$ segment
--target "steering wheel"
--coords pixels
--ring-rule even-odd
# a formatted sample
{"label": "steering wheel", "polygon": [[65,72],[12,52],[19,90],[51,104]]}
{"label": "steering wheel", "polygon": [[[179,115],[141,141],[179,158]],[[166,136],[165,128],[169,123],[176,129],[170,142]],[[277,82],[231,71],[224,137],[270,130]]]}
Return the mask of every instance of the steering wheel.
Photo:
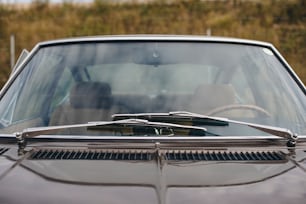
{"label": "steering wheel", "polygon": [[231,105],[227,105],[219,107],[216,108],[206,113],[206,115],[211,115],[211,116],[215,115],[219,113],[225,112],[237,109],[242,109],[255,111],[267,117],[272,117],[272,114],[270,113],[266,110],[260,107],[255,105],[237,104],[233,104]]}

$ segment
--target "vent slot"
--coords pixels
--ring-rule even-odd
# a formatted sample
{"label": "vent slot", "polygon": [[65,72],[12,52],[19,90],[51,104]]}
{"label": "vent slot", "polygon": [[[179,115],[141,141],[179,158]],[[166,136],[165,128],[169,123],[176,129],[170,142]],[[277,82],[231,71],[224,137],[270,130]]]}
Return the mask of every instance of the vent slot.
{"label": "vent slot", "polygon": [[197,151],[186,151],[182,150],[184,151],[166,151],[165,156],[166,160],[185,161],[280,161],[285,160],[285,159],[284,155],[280,152],[271,151],[251,152],[240,152],[218,151],[207,151],[203,150]]}
{"label": "vent slot", "polygon": [[31,154],[30,159],[56,160],[133,160],[152,160],[153,158],[153,153],[152,153],[145,151],[137,151],[129,150],[125,151],[115,150],[86,150],[88,149],[80,150],[72,150],[54,149],[48,150],[50,149],[43,149],[45,150],[41,150],[35,151]]}
{"label": "vent slot", "polygon": [[[114,160],[143,161],[147,161],[155,159],[158,157],[155,152],[150,151],[146,150],[123,150],[113,149],[103,150],[83,149],[79,150],[71,149],[42,149],[38,150],[34,150],[29,158],[35,160]],[[243,152],[239,151],[226,151],[204,150],[162,150],[161,155],[163,159],[171,161],[250,161],[254,162],[259,161],[282,161],[286,160],[284,154],[280,152],[274,151],[247,151]]]}
{"label": "vent slot", "polygon": [[0,148],[0,155],[4,154],[5,152],[9,150],[9,148]]}

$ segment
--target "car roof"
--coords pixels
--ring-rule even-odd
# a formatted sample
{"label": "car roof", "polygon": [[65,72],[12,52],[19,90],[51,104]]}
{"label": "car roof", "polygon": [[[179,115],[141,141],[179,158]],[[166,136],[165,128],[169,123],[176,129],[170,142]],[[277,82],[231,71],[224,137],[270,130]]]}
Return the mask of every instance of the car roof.
{"label": "car roof", "polygon": [[262,46],[269,47],[273,46],[269,43],[261,41],[251,40],[237,38],[223,37],[218,37],[194,35],[105,35],[103,36],[95,36],[77,37],[61,39],[41,42],[42,43],[38,43],[38,46],[49,46],[59,44],[66,44],[84,42],[84,43],[88,42],[119,41],[176,41],[188,41],[192,42],[196,41],[201,42],[211,42],[226,43],[245,44]]}

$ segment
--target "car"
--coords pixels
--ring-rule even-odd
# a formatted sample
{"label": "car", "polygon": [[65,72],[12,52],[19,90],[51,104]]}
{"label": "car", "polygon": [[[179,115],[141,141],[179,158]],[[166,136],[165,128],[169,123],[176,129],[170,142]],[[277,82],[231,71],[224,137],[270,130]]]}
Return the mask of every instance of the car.
{"label": "car", "polygon": [[306,90],[304,85],[275,47],[270,43],[244,39],[206,36],[172,35],[122,35],[69,38],[38,43],[30,53],[25,52],[9,79],[0,92],[0,203],[74,203],[134,203],[183,204],[187,203],[230,204],[244,203],[299,204],[306,203]]}

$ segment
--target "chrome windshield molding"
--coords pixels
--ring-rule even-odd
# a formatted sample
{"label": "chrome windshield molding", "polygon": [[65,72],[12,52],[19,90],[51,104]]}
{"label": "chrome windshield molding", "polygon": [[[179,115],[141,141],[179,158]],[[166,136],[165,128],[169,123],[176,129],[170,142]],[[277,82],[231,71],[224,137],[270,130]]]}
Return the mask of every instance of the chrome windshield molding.
{"label": "chrome windshield molding", "polygon": [[189,136],[191,137],[181,136],[174,136],[170,137],[166,136],[92,136],[82,135],[84,136],[76,135],[40,135],[35,137],[35,138],[52,139],[70,139],[91,140],[142,140],[146,140],[153,141],[151,140],[170,141],[181,141],[183,140],[196,141],[217,140],[215,141],[222,140],[254,140],[284,140],[284,139],[277,136],[205,136],[201,137],[197,136],[198,137]]}
{"label": "chrome windshield molding", "polygon": [[143,137],[145,136],[138,137],[126,136],[128,137],[105,136],[101,137],[97,136],[86,136],[64,135],[42,135],[34,138],[30,138],[28,147],[44,146],[44,142],[48,142],[48,146],[52,146],[56,143],[56,146],[66,147],[73,146],[76,144],[85,148],[98,148],[102,147],[123,148],[154,148],[156,143],[159,143],[161,148],[165,147],[168,148],[183,148],[187,147],[196,148],[203,148],[210,149],[236,147],[246,147],[263,148],[276,146],[280,146],[284,147],[284,144],[286,144],[286,140],[283,139],[276,136],[245,136],[241,137],[237,136],[230,136],[212,137],[208,136],[204,137]]}
{"label": "chrome windshield molding", "polygon": [[4,134],[0,133],[0,138],[16,138],[16,135],[14,134]]}
{"label": "chrome windshield molding", "polygon": [[0,134],[0,141],[5,142],[11,143],[15,144],[16,142],[16,136],[13,134]]}
{"label": "chrome windshield molding", "polygon": [[305,143],[306,141],[306,135],[301,135],[303,136],[299,135],[298,138],[299,136],[299,143]]}
{"label": "chrome windshield molding", "polygon": [[271,44],[271,48],[276,55],[277,57],[280,61],[286,68],[289,73],[293,78],[298,85],[302,90],[305,95],[306,93],[306,87],[302,81],[294,71],[293,69],[286,60],[276,48],[272,45]]}
{"label": "chrome windshield molding", "polygon": [[11,74],[9,78],[0,91],[0,99],[1,99],[8,89],[15,79],[17,77],[28,62],[35,54],[39,49],[39,45],[36,45],[32,50],[20,64],[16,67],[14,72],[12,73]]}
{"label": "chrome windshield molding", "polygon": [[306,139],[306,135],[299,135],[299,139]]}
{"label": "chrome windshield molding", "polygon": [[209,136],[199,137],[149,137],[140,136],[138,137],[132,136],[121,137],[111,136],[87,136],[65,135],[42,135],[34,138],[30,138],[31,143],[26,147],[41,146],[44,142],[48,142],[48,146],[52,146],[52,142],[58,146],[70,146],[76,143],[79,145],[86,147],[102,147],[127,148],[125,147],[134,148],[146,148],[155,147],[155,143],[159,143],[161,147],[173,147],[177,148],[182,147],[202,148],[204,147],[210,149],[218,148],[239,147],[237,146],[243,147],[247,146],[249,147],[264,148],[269,146],[270,147],[275,145],[280,146],[278,145],[284,146],[286,144],[286,140],[282,138],[275,136],[227,136],[213,137]]}
{"label": "chrome windshield molding", "polygon": [[243,39],[224,37],[215,37],[195,35],[104,35],[100,36],[95,36],[81,37],[61,39],[49,41],[42,42],[37,45],[40,46],[49,46],[61,44],[87,42],[98,42],[119,41],[117,42],[124,41],[167,41],[172,42],[170,41],[202,42],[220,42],[227,43],[255,45],[259,46],[268,47],[272,48],[273,47],[271,43],[260,41]]}

